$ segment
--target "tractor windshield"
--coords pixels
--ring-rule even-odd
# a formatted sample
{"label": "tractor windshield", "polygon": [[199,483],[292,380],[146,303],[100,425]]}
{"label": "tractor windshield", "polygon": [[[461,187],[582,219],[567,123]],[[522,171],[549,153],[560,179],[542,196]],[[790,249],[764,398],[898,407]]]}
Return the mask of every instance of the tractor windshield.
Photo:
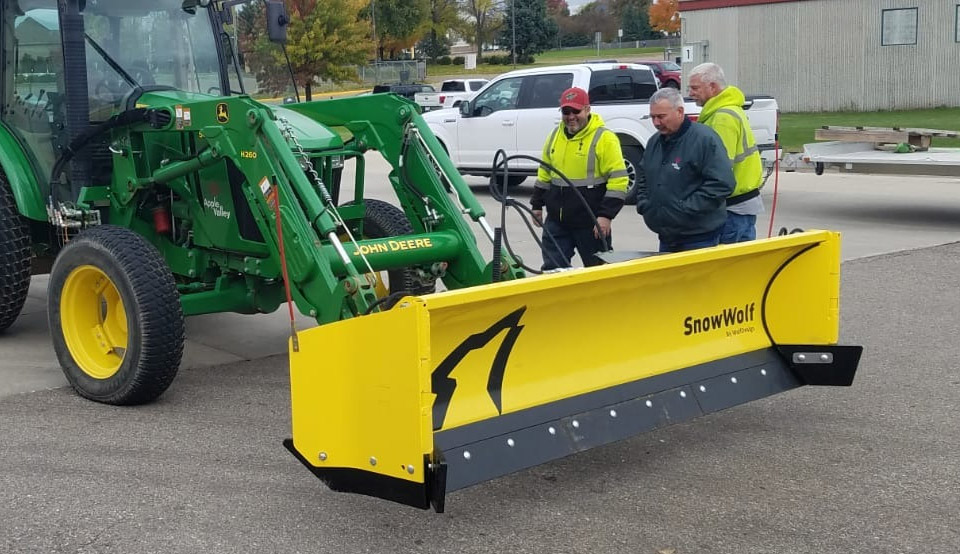
{"label": "tractor windshield", "polygon": [[162,86],[190,92],[221,95],[221,63],[208,9],[183,10],[181,0],[88,0],[83,11],[85,33],[87,70],[92,112],[113,107],[134,87]]}

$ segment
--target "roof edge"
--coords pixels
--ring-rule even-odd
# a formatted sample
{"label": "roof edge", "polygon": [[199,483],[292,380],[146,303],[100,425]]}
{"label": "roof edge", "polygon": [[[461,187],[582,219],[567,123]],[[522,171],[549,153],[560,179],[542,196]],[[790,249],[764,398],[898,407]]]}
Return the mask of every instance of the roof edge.
{"label": "roof edge", "polygon": [[788,2],[798,2],[804,0],[681,0],[678,4],[678,12],[684,12],[711,9],[727,8]]}

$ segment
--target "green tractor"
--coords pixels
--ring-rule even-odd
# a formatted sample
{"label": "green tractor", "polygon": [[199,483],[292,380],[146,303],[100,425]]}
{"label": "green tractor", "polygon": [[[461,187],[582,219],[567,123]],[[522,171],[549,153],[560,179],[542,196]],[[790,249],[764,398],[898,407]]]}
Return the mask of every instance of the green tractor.
{"label": "green tractor", "polygon": [[[415,106],[390,95],[272,109],[248,97],[250,85],[224,27],[230,16],[230,4],[191,0],[3,0],[4,108],[0,133],[0,211],[0,252],[3,258],[0,327],[12,325],[23,305],[32,269],[49,272],[49,321],[55,349],[69,382],[83,396],[113,405],[151,402],[171,384],[181,360],[185,316],[226,311],[245,313],[273,312],[289,295],[303,313],[327,323],[377,309],[387,291],[415,294],[432,291],[439,276],[455,287],[480,283],[489,272],[460,213],[482,217],[480,206],[461,182],[441,184],[435,158],[419,145],[433,140],[417,117]],[[371,147],[382,151],[399,168],[391,177],[401,207],[364,198],[363,155]],[[362,241],[418,233],[410,248],[395,252]],[[341,199],[340,170],[349,160],[358,164],[357,181]],[[272,33],[283,35],[283,4],[268,3]],[[444,188],[456,187],[465,206],[454,206]],[[399,170],[402,158],[422,157]]]}
{"label": "green tractor", "polygon": [[[850,385],[861,347],[839,346],[839,236],[827,230],[527,278],[524,265],[513,254],[410,101],[388,94],[271,106],[253,99],[255,81],[245,75],[227,27],[235,0],[0,0],[3,104],[0,125],[0,331],[14,323],[24,305],[31,274],[49,272],[48,319],[56,355],[70,384],[82,396],[106,404],[135,405],[153,401],[172,384],[181,361],[186,316],[218,312],[265,313],[290,305],[291,453],[330,487],[442,510],[447,492],[622,438],[808,384]],[[369,198],[364,183],[365,153],[377,150],[390,165],[394,204]],[[285,39],[283,4],[265,2],[266,28],[277,44]],[[293,307],[319,323],[308,331],[293,328]],[[491,257],[482,255],[474,230],[493,244]],[[356,167],[353,183],[343,182],[347,163]]]}

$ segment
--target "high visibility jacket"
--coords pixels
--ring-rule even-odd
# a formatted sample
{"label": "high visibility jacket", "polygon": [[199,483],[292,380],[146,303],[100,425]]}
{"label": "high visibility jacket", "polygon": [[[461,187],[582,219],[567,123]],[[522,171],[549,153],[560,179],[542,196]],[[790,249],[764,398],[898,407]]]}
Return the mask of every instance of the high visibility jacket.
{"label": "high visibility jacket", "polygon": [[[619,140],[613,132],[603,127],[604,122],[599,114],[592,113],[585,127],[572,137],[567,137],[563,122],[551,133],[544,146],[542,159],[564,174],[582,194],[596,217],[605,217],[613,219],[622,207],[625,199],[629,180]],[[536,210],[546,206],[548,218],[573,227],[592,227],[593,223],[583,204],[565,181],[556,174],[540,167],[531,205]]]}
{"label": "high visibility jacket", "polygon": [[758,195],[762,180],[762,161],[747,117],[742,108],[746,96],[736,87],[728,86],[719,94],[706,102],[699,116],[698,121],[714,129],[720,137],[725,147],[732,165],[737,187],[727,201],[727,205],[734,205]]}

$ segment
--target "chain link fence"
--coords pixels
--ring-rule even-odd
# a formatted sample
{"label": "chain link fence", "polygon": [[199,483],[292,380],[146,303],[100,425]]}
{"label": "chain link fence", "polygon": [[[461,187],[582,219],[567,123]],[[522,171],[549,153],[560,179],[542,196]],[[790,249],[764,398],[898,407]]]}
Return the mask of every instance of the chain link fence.
{"label": "chain link fence", "polygon": [[403,83],[422,82],[426,77],[426,60],[401,60],[399,61],[382,61],[357,68],[361,81],[366,84],[393,83],[398,82]]}

